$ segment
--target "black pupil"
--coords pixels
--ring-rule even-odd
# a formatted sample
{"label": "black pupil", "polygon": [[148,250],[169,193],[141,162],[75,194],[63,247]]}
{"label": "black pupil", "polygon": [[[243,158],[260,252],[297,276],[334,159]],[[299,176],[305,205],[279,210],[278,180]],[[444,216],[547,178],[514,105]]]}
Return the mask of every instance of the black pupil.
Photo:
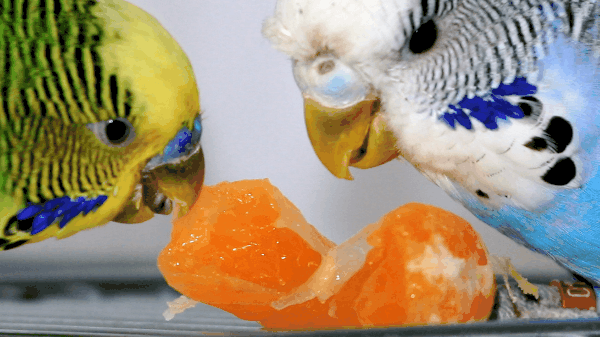
{"label": "black pupil", "polygon": [[113,144],[117,145],[122,143],[127,139],[130,132],[129,126],[125,122],[118,120],[109,120],[106,126],[106,135],[108,140]]}
{"label": "black pupil", "polygon": [[419,27],[413,34],[409,43],[409,48],[413,53],[418,54],[428,51],[434,44],[437,38],[437,29],[435,24],[433,20],[429,20]]}

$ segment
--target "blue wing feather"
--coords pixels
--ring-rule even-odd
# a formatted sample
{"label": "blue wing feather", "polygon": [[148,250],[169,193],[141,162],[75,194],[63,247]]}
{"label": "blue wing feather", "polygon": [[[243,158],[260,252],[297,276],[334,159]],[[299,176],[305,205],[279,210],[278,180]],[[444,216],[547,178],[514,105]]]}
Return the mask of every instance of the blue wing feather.
{"label": "blue wing feather", "polygon": [[507,205],[497,209],[486,206],[479,198],[455,183],[454,197],[458,199],[480,219],[530,249],[552,257],[557,261],[572,270],[600,284],[600,174],[598,170],[600,163],[600,147],[598,142],[600,134],[600,62],[591,45],[575,41],[564,35],[558,35],[548,47],[545,57],[539,61],[541,75],[535,84],[537,88],[536,97],[544,104],[551,101],[560,101],[567,113],[561,116],[569,121],[578,134],[579,144],[576,155],[581,165],[577,167],[582,177],[581,185],[576,188],[553,188],[554,198],[534,211],[530,211]]}

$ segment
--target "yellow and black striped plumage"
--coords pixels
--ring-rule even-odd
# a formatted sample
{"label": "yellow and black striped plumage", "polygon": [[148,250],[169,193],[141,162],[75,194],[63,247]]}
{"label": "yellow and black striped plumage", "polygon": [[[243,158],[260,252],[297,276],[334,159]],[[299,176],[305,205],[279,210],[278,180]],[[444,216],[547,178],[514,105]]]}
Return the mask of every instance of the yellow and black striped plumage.
{"label": "yellow and black striped plumage", "polygon": [[[156,20],[138,8],[121,0],[0,0],[0,250],[10,249],[25,243],[39,241],[52,236],[65,237],[83,229],[103,224],[119,216],[139,188],[145,164],[153,157],[159,154],[184,126],[191,131],[199,112],[199,99],[193,72],[186,56],[179,46]],[[27,212],[38,215],[24,219]],[[74,216],[67,220],[69,209]],[[74,207],[88,210],[76,212]]]}

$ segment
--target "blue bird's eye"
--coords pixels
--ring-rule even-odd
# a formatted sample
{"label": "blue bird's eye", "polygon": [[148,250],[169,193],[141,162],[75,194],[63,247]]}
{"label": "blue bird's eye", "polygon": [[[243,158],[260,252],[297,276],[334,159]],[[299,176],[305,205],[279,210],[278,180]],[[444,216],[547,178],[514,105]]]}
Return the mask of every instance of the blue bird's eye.
{"label": "blue bird's eye", "polygon": [[362,100],[368,95],[369,89],[357,72],[343,63],[330,57],[320,57],[309,64],[297,62],[294,67],[294,73],[296,81],[303,94],[317,101],[325,106],[336,108],[344,108],[355,104]]}

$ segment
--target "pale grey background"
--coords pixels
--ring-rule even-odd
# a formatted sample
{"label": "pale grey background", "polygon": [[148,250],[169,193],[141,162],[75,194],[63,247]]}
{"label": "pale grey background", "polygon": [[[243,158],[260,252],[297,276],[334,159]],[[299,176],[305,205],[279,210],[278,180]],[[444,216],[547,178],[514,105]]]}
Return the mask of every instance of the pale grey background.
{"label": "pale grey background", "polygon": [[[289,60],[283,55],[270,48],[269,43],[261,35],[261,23],[274,10],[275,0],[131,0],[136,4],[154,15],[177,39],[192,61],[200,87],[204,120],[203,146],[207,163],[206,184],[214,184],[224,180],[267,178],[302,210],[308,221],[336,243],[341,243],[363,227],[400,205],[413,201],[433,204],[452,211],[470,221],[481,234],[492,254],[511,257],[517,268],[526,275],[566,276],[565,272],[548,259],[522,248],[478,220],[418,173],[406,162],[394,161],[381,167],[364,171],[353,168],[354,182],[335,179],[320,163],[310,145],[304,126],[301,96],[293,80]],[[110,224],[80,233],[63,240],[51,240],[0,253],[0,279],[96,276],[124,276],[131,277],[159,275],[155,265],[156,256],[169,240],[171,226],[169,218],[160,216],[145,224],[133,225]]]}

